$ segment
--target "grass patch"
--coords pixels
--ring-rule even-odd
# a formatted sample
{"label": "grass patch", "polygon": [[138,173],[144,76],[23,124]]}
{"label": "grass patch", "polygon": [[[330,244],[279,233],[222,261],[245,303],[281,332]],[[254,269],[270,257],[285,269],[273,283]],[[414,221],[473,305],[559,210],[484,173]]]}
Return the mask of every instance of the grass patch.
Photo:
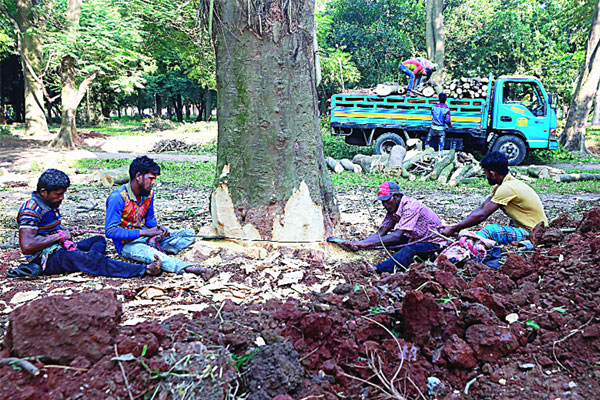
{"label": "grass patch", "polygon": [[[196,161],[162,161],[157,162],[161,167],[161,175],[159,179],[160,182],[187,186],[192,187],[201,187],[212,186],[214,182],[216,163],[209,161],[204,162]],[[96,170],[116,168],[129,165],[132,161],[124,159],[83,159],[77,161],[76,167],[83,172],[92,172]]]}
{"label": "grass patch", "polygon": [[528,152],[526,157],[522,164],[522,165],[533,164],[547,164],[561,162],[576,162],[589,163],[600,162],[600,158],[598,157],[589,156],[570,152],[560,145],[559,146],[558,150],[536,150]]}
{"label": "grass patch", "polygon": [[[331,179],[337,193],[343,193],[352,189],[358,189],[371,190],[374,199],[377,188],[383,182],[389,180],[396,181],[405,192],[410,193],[441,191],[452,194],[462,194],[466,196],[472,193],[488,194],[492,189],[484,177],[471,184],[451,187],[432,180],[418,181],[411,181],[401,178],[387,176],[381,172],[370,174],[357,174],[346,171],[339,174],[331,174]],[[157,163],[161,166],[160,182],[193,187],[212,187],[215,177],[216,163],[211,161],[202,162],[198,161],[162,161]],[[600,181],[583,181],[564,183],[560,183],[550,179],[539,179],[528,183],[538,194],[575,194],[584,192],[595,193],[600,193]],[[96,170],[116,168],[129,165],[131,160],[121,159],[83,159],[77,161],[76,168],[83,172],[92,172]],[[600,170],[585,171],[581,169],[567,169],[566,173],[600,173]]]}

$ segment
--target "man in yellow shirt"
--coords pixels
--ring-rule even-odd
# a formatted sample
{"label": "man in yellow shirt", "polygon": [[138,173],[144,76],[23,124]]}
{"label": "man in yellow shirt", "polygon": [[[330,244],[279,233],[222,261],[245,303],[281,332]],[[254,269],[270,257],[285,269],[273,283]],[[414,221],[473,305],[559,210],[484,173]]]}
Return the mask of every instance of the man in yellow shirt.
{"label": "man in yellow shirt", "polygon": [[548,221],[539,197],[531,187],[509,174],[507,157],[499,152],[490,152],[481,160],[480,164],[484,170],[489,184],[494,186],[490,195],[482,204],[459,223],[444,228],[441,233],[448,236],[455,234],[461,230],[474,226],[484,221],[500,207],[511,220],[510,227],[496,224],[487,225],[476,233],[483,237],[494,240],[499,244],[504,244],[525,239],[529,235],[529,231],[541,221],[548,225]]}

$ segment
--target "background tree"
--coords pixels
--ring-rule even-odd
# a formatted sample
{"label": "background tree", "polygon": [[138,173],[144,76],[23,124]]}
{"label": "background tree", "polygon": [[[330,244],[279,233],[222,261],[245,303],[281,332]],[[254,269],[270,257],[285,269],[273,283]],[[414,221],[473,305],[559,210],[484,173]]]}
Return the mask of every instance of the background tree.
{"label": "background tree", "polygon": [[218,183],[211,199],[211,208],[214,224],[221,233],[237,237],[286,241],[321,241],[331,232],[338,219],[337,207],[334,202],[333,189],[325,163],[317,113],[313,40],[314,14],[314,0],[292,0],[283,3],[260,0],[241,2],[234,0],[217,0],[213,3],[206,2],[204,8],[208,15],[216,50],[218,109],[218,141],[217,164]]}
{"label": "background tree", "polygon": [[444,0],[427,0],[426,13],[426,35],[427,57],[430,60],[438,64],[440,66],[434,75],[434,80],[439,83],[443,82],[444,55],[445,47],[445,33],[443,19]]}
{"label": "background tree", "polygon": [[[17,0],[16,3],[10,4],[10,9],[5,6],[4,2],[0,4],[0,8],[5,18],[13,24],[23,73],[25,93],[25,131],[27,135],[39,134],[49,134],[45,113],[44,100],[44,84],[41,77],[42,66],[41,61],[42,52],[40,36],[37,29],[43,20],[39,11],[41,4],[40,0]],[[13,15],[13,9],[16,19]]]}
{"label": "background tree", "polygon": [[425,35],[425,7],[423,2],[408,0],[332,0],[325,5],[317,20],[320,25],[327,20],[326,26],[318,26],[319,48],[324,49],[343,48],[345,52],[351,55],[351,62],[359,70],[361,78],[354,86],[365,87],[372,87],[384,81],[398,81],[398,64],[405,59],[415,56],[426,56]]}
{"label": "background tree", "polygon": [[53,5],[50,22],[45,26],[46,31],[44,47],[48,53],[48,57],[53,54],[60,55],[60,66],[62,111],[61,128],[59,134],[50,145],[54,147],[73,147],[73,139],[77,132],[76,125],[76,116],[77,108],[87,91],[90,84],[99,73],[112,76],[113,80],[131,89],[136,81],[140,80],[139,75],[142,71],[141,65],[145,58],[140,51],[141,38],[139,20],[129,16],[125,5],[115,0],[89,0],[84,3],[80,0],[64,0]]}
{"label": "background tree", "polygon": [[574,96],[570,106],[566,124],[563,132],[560,137],[560,143],[567,149],[573,151],[580,151],[587,152],[585,145],[585,141],[586,127],[589,114],[600,80],[600,1],[598,1],[595,6],[587,40],[585,60],[579,76]]}

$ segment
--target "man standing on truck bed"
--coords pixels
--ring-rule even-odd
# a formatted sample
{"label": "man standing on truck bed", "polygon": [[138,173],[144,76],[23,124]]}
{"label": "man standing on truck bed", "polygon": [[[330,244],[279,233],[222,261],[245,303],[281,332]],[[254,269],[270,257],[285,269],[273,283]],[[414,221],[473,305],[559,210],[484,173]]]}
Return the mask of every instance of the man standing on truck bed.
{"label": "man standing on truck bed", "polygon": [[449,107],[446,105],[447,95],[444,93],[439,93],[439,103],[432,107],[432,123],[424,143],[424,148],[427,148],[433,135],[439,137],[438,144],[438,151],[444,150],[445,140],[445,126],[451,127],[451,115]]}
{"label": "man standing on truck bed", "polygon": [[484,226],[477,234],[483,237],[494,240],[499,244],[504,244],[525,239],[529,235],[529,231],[539,223],[543,222],[548,226],[548,221],[539,197],[531,187],[511,175],[508,170],[508,160],[504,154],[496,151],[487,154],[480,162],[490,185],[495,185],[489,197],[476,209],[460,222],[454,225],[444,227],[441,233],[447,236],[453,235],[463,229],[474,226],[484,221],[500,207],[511,220],[510,226],[505,226],[494,224]]}
{"label": "man standing on truck bed", "polygon": [[412,96],[417,95],[412,91],[418,88],[421,83],[422,78],[425,77],[424,83],[428,82],[433,74],[437,69],[438,65],[429,61],[429,60],[419,57],[411,59],[402,62],[399,66],[399,71],[407,75],[409,79],[407,89],[407,94]]}

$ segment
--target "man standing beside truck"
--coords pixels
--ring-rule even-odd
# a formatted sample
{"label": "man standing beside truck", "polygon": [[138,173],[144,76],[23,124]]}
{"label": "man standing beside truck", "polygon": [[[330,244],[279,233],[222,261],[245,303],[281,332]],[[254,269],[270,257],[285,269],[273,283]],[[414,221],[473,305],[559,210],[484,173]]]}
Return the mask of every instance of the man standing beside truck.
{"label": "man standing beside truck", "polygon": [[505,155],[497,151],[487,153],[480,163],[485,172],[489,184],[494,186],[490,195],[485,201],[458,224],[444,227],[441,233],[447,236],[453,235],[464,229],[477,225],[485,220],[500,207],[511,220],[511,224],[507,226],[492,224],[484,226],[477,234],[485,238],[494,240],[499,244],[506,244],[524,239],[529,236],[529,231],[539,223],[549,224],[539,197],[531,187],[511,175],[508,170],[508,161]]}
{"label": "man standing beside truck", "polygon": [[424,143],[424,148],[428,148],[432,136],[436,136],[439,137],[438,144],[438,151],[444,150],[445,142],[445,131],[446,125],[451,128],[451,115],[449,107],[446,105],[447,95],[444,93],[439,93],[439,103],[432,107],[432,123]]}

